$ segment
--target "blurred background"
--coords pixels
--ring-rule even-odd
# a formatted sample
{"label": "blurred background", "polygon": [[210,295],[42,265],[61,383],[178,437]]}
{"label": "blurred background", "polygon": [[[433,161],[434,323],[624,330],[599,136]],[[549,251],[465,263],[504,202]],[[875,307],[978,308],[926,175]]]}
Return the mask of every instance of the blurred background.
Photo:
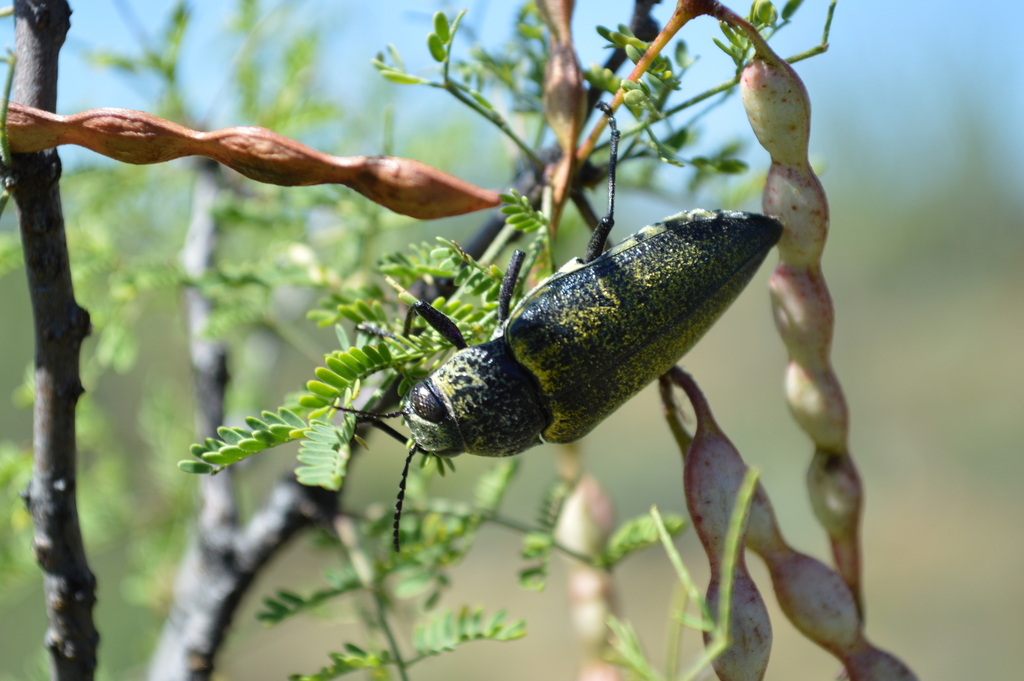
{"label": "blurred background", "polygon": [[[851,406],[852,448],[866,491],[863,543],[868,638],[903,659],[923,679],[1014,678],[1024,662],[1023,497],[1024,389],[1024,96],[1018,34],[1024,6],[1008,0],[977,5],[941,0],[923,4],[839,1],[827,53],[796,65],[813,101],[811,152],[831,201],[832,229],[823,267],[836,305],[834,364]],[[190,418],[186,336],[174,296],[122,301],[134,315],[133,363],[96,373],[85,408],[132,416],[104,421],[83,436],[120,463],[99,479],[162,490],[165,506],[110,509],[83,491],[83,514],[101,528],[86,538],[98,579],[101,679],[139,678],[157,633],[172,573],[146,556],[173,556],[186,529],[192,481],[175,469],[190,440],[159,425]],[[440,91],[384,83],[369,61],[393,42],[414,74],[432,65],[424,40],[434,11],[462,6],[415,0],[364,3],[309,0],[261,8],[261,32],[320,29],[313,89],[344,118],[321,120],[300,139],[335,153],[390,153],[422,159],[484,186],[503,188],[511,177],[510,154],[497,133]],[[194,4],[175,77],[186,104],[169,102],[158,79],[113,68],[110,54],[136,54],[164,30],[176,3],[159,0],[98,0],[73,5],[72,29],[62,53],[59,114],[110,105],[161,112],[185,111],[208,128],[246,123],[225,96],[244,41],[228,30],[239,4],[222,0]],[[828,561],[827,540],[812,516],[803,479],[812,448],[789,417],[780,389],[785,353],[771,322],[765,283],[774,254],[755,282],[683,363],[705,390],[719,422],[749,463],[760,467],[786,537],[796,548]],[[445,605],[478,604],[527,620],[528,637],[518,642],[472,644],[413,669],[415,679],[571,679],[576,665],[565,605],[564,568],[556,559],[547,590],[539,594],[517,588],[519,536],[487,526],[469,558],[455,572]],[[260,598],[281,585],[306,592],[337,559],[301,537],[263,573],[238,617],[220,665],[221,679],[271,679],[318,669],[355,631],[351,612],[332,611],[265,630],[253,617]],[[680,459],[662,420],[656,392],[648,389],[581,442],[587,468],[608,488],[622,520],[645,512],[651,504],[682,513]],[[735,96],[704,116],[696,152],[737,140],[751,168],[749,175],[691,194],[686,173],[660,175],[656,186],[639,188],[626,172],[616,221],[618,238],[667,215],[695,206],[756,208],[757,201],[729,206],[767,165]],[[0,438],[10,458],[31,441],[31,417],[21,385],[32,358],[32,328],[24,275],[16,266],[0,277]],[[32,571],[27,542],[0,555],[0,679],[36,678],[45,626],[41,589]],[[673,572],[663,552],[651,548],[616,571],[623,616],[634,623],[652,660],[662,658]],[[122,246],[174,261],[188,211],[188,185],[168,183],[125,208]],[[263,402],[231,406],[238,415],[273,407],[310,377],[314,363],[296,345],[329,351],[334,337],[300,318],[292,321],[303,341],[269,350],[256,334],[238,352],[276,358],[260,385]],[[777,611],[762,563],[752,556],[750,566],[775,615],[770,680],[836,678],[837,661],[801,637]],[[400,467],[400,446],[380,441],[357,464],[346,489],[348,504],[392,503]],[[684,83],[684,92],[698,92],[731,76],[730,63],[710,42],[716,26],[700,18],[679,34],[700,59]],[[578,2],[575,35],[583,66],[605,58],[593,26],[628,22],[631,2]],[[528,451],[507,505],[509,514],[528,519],[554,469],[552,450]],[[382,253],[439,234],[460,239],[473,231],[479,216],[423,225],[385,215],[389,228],[377,249]],[[461,40],[495,46],[509,38],[512,8],[484,0],[470,3]],[[784,56],[818,44],[828,3],[809,0],[772,45]],[[85,150],[63,148],[65,175],[124,172]],[[457,497],[491,462],[463,458],[436,491]],[[65,198],[75,259],[74,212],[102,214],[86,177]],[[261,485],[295,460],[275,450],[255,476],[249,504],[259,503]],[[697,579],[706,580],[706,564],[692,532],[677,541]],[[164,518],[160,544],[140,529],[119,531],[131,514]],[[111,290],[85,286],[75,291],[84,307],[103,311]],[[583,230],[569,230],[560,246],[563,260],[583,248]],[[270,68],[256,74],[271,103],[281,74]],[[11,206],[0,222],[0,233],[16,233]],[[11,19],[0,20],[5,44],[14,46]],[[662,24],[673,9],[667,1],[655,11]],[[144,181],[160,183],[161,169],[149,169]],[[683,650],[695,653],[699,638],[691,633]],[[145,221],[147,244],[131,242]],[[158,453],[141,466],[142,451]]]}

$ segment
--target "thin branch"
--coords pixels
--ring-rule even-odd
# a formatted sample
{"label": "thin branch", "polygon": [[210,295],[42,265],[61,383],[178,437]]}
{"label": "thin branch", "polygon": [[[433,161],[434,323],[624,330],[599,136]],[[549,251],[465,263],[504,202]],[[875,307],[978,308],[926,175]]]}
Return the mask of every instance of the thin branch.
{"label": "thin branch", "polygon": [[[496,524],[525,534],[536,531],[536,529],[526,524],[510,518],[494,514],[485,516],[485,520],[492,522]],[[552,547],[585,564],[595,567],[606,569],[606,567],[597,563],[593,557],[587,556],[571,549],[560,543],[556,540],[552,540]]]}
{"label": "thin branch", "polygon": [[497,111],[485,107],[478,103],[469,93],[468,88],[454,81],[446,80],[442,83],[427,83],[431,86],[446,90],[461,102],[476,112],[497,127],[517,146],[527,159],[536,166],[542,167],[541,160],[529,146],[512,129],[507,122]]}
{"label": "thin branch", "polygon": [[8,56],[4,61],[9,65],[6,81],[3,90],[3,100],[0,104],[0,162],[5,167],[10,167],[12,163],[11,154],[6,124],[10,99],[10,95],[13,84],[13,79],[17,62],[17,54],[9,52]]}
{"label": "thin branch", "polygon": [[380,625],[388,641],[389,647],[400,677],[402,681],[408,681],[408,677],[407,670],[408,664],[402,657],[395,638],[392,632],[389,622],[382,594],[379,589],[374,589],[373,593],[373,597]]}
{"label": "thin branch", "polygon": [[[334,511],[335,495],[322,489],[302,486],[290,474],[272,489],[267,501],[246,525],[240,526],[231,468],[214,475],[200,477],[200,507],[195,535],[180,568],[175,589],[175,600],[150,665],[149,678],[171,681],[208,679],[213,672],[214,661],[238,606],[259,570],[296,532],[316,522],[325,522]],[[225,393],[228,379],[226,347],[223,343],[206,339],[203,335],[213,304],[192,286],[184,294],[194,378],[196,434],[199,440],[216,436],[217,428],[223,424]],[[199,165],[193,196],[192,217],[180,259],[191,280],[199,280],[213,264],[218,230],[212,211],[222,179],[218,165],[205,159]]]}
{"label": "thin branch", "polygon": [[325,522],[333,512],[336,496],[327,490],[302,486],[290,473],[274,486],[265,504],[245,526],[217,537],[199,539],[192,544],[180,568],[175,590],[176,599],[165,625],[149,668],[148,679],[165,681],[200,681],[211,678],[214,660],[239,604],[262,567],[301,529]]}
{"label": "thin branch", "polygon": [[[3,170],[16,202],[35,330],[35,357],[34,456],[33,473],[23,497],[34,524],[33,552],[43,572],[43,584],[49,625],[46,634],[51,679],[64,681],[93,679],[99,636],[94,626],[95,579],[87,563],[77,509],[75,408],[82,391],[78,360],[81,346],[90,329],[89,315],[75,300],[59,193],[60,159],[53,150],[38,153],[12,156],[12,166]],[[70,9],[64,0],[20,0],[15,3],[15,37],[18,65],[14,86],[14,99],[52,113],[56,107],[58,55],[70,25]]]}

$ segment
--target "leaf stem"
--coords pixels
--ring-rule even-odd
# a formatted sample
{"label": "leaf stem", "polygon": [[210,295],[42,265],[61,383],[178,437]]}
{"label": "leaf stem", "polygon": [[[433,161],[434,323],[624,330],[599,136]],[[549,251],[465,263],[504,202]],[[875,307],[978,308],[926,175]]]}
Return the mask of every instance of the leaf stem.
{"label": "leaf stem", "polygon": [[389,624],[386,610],[382,599],[380,590],[376,588],[373,591],[373,598],[377,611],[379,623],[388,641],[390,650],[402,681],[409,681],[407,673],[407,663],[402,657],[395,638]]}
{"label": "leaf stem", "polygon": [[[10,168],[12,162],[7,129],[8,106],[13,82],[13,78],[17,61],[17,55],[9,51],[7,58],[2,60],[9,64],[9,67],[3,93],[3,99],[0,103],[0,161],[6,169]],[[0,207],[0,212],[2,212],[2,207]]]}
{"label": "leaf stem", "polygon": [[[501,516],[496,515],[485,515],[484,519],[505,527],[524,533],[536,532],[536,529],[529,526],[516,520]],[[590,566],[602,569],[607,569],[605,566],[595,561],[593,557],[579,553],[561,544],[552,538],[552,547],[557,549],[570,556]]]}
{"label": "leaf stem", "polygon": [[465,86],[447,79],[442,83],[427,83],[431,86],[446,90],[457,99],[498,127],[522,152],[536,167],[542,168],[544,164],[529,146],[513,131],[504,118],[497,111],[485,107],[478,102],[468,93],[469,89]]}

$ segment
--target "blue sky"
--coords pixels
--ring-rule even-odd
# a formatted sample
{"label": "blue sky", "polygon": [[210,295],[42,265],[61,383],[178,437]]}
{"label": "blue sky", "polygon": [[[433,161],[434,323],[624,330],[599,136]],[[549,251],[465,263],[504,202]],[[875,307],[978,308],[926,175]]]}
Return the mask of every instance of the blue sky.
{"label": "blue sky", "polygon": [[[979,117],[1003,142],[998,159],[1006,173],[1020,176],[1024,154],[1022,71],[1015,28],[1024,22],[1024,5],[1011,1],[984,3],[985,11],[951,0],[899,3],[840,0],[837,9],[828,53],[798,65],[816,106],[811,152],[829,157],[832,142],[858,137],[857,144],[878,162],[878,170],[911,164],[919,168],[903,181],[928,183],[930,174],[956,164],[961,153],[955,127],[967,114]],[[423,40],[431,13],[441,6],[451,14],[463,5],[444,5],[433,0],[388,0],[374,3],[319,0],[292,2],[288,10],[328,28],[331,39],[322,75],[327,91],[344,94],[351,107],[376,81],[369,59],[388,42],[399,45],[410,67],[431,65]],[[167,0],[94,0],[90,3],[73,3],[72,29],[62,55],[59,112],[68,113],[99,106],[146,107],[154,90],[151,85],[90,66],[84,56],[91,50],[134,51],[137,47],[137,32],[158,33],[173,3]],[[236,3],[226,0],[193,3],[194,26],[186,44],[182,75],[192,98],[201,108],[211,106],[225,81],[235,46],[226,44],[220,32]],[[584,64],[601,59],[600,40],[590,27],[595,22],[613,26],[622,19],[624,2],[578,2],[576,38]],[[700,19],[681,33],[705,62],[693,72],[692,91],[719,81],[729,68],[709,41],[709,19]],[[468,2],[467,24],[486,45],[504,40],[513,3],[478,0]],[[817,43],[827,3],[823,0],[806,0],[796,23],[778,36],[776,48],[786,55]],[[744,129],[739,105],[724,107],[709,124],[709,132]],[[436,94],[423,100],[441,115],[455,106]],[[0,22],[4,44],[14,44],[10,19]],[[672,12],[668,0],[655,10],[662,20]],[[134,26],[119,5],[138,18]],[[266,23],[271,30],[277,21],[273,17]],[[916,156],[927,162],[912,163]]]}

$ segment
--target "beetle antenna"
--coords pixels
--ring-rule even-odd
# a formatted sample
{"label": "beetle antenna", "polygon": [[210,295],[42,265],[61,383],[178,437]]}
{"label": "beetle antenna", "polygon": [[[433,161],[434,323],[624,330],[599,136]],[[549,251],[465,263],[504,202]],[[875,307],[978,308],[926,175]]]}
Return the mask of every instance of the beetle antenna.
{"label": "beetle antenna", "polygon": [[616,181],[616,173],[618,146],[620,136],[612,110],[605,102],[599,102],[595,106],[606,115],[611,132],[610,145],[610,154],[608,172],[608,211],[595,228],[588,246],[583,262],[588,263],[594,260],[603,252],[607,238],[614,225],[614,200]]}
{"label": "beetle antenna", "polygon": [[396,553],[400,551],[399,531],[401,514],[405,495],[407,478],[411,461],[415,453],[419,451],[419,444],[414,444],[410,450],[405,462],[399,487],[394,517],[393,532],[393,545]]}
{"label": "beetle antenna", "polygon": [[380,430],[405,446],[408,440],[409,439],[388,425],[384,421],[376,420],[370,420],[369,422],[370,426]]}
{"label": "beetle antenna", "polygon": [[344,412],[359,415],[375,421],[380,419],[389,418],[395,418],[406,415],[404,411],[399,411],[383,413],[369,412],[340,406],[330,405],[333,409]]}

